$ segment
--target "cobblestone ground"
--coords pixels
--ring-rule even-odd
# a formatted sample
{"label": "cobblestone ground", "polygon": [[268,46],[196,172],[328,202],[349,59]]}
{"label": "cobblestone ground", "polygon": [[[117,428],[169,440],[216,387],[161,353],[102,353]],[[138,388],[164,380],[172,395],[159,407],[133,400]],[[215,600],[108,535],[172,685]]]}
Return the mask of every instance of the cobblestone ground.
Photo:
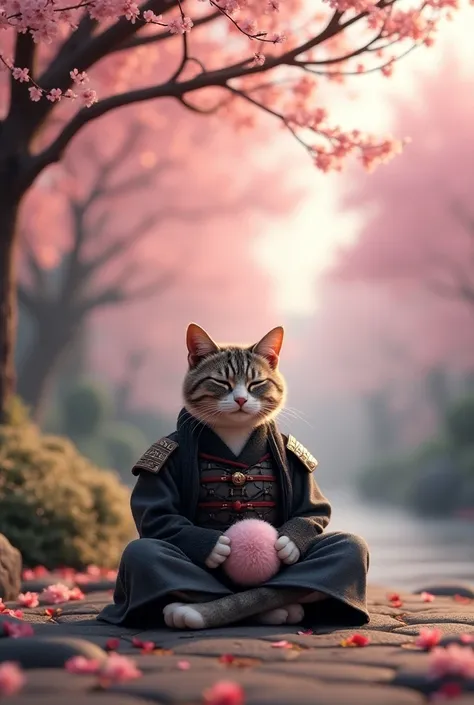
{"label": "cobblestone ground", "polygon": [[[96,621],[96,615],[111,598],[110,584],[87,585],[88,592],[83,600],[52,605],[46,615],[47,605],[23,609],[23,622],[4,611],[0,617],[0,662],[15,661],[25,669],[26,681],[21,692],[4,698],[11,705],[139,705],[145,703],[196,705],[207,702],[217,705],[237,705],[238,700],[212,700],[206,693],[219,681],[233,681],[243,688],[245,705],[414,705],[452,698],[457,705],[474,704],[474,627],[474,589],[465,585],[424,585],[425,594],[400,592],[384,587],[372,587],[369,592],[371,622],[366,628],[354,630],[332,630],[323,626],[305,631],[303,627],[259,627],[243,626],[196,632],[181,632],[162,629],[142,632],[104,625]],[[79,655],[105,663],[110,648],[133,659],[142,675],[129,681],[98,685],[98,675],[69,673],[63,666],[69,658]],[[14,639],[12,624],[17,625],[31,623],[33,634]],[[23,585],[23,590],[41,591],[44,585],[37,582]],[[420,631],[427,644],[419,646]],[[6,608],[17,608],[17,603],[7,603]]]}

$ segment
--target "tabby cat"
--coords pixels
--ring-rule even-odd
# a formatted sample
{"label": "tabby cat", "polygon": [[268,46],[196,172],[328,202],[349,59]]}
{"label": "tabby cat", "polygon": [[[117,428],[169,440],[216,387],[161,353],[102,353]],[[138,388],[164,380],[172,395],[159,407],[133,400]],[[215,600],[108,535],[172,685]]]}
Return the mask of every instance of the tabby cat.
{"label": "tabby cat", "polygon": [[282,345],[284,332],[282,327],[275,327],[257,343],[251,346],[218,344],[199,326],[193,323],[188,326],[186,339],[188,351],[189,368],[184,380],[183,393],[186,409],[195,417],[212,428],[236,455],[242,450],[254,428],[274,418],[283,407],[286,394],[285,381],[278,368],[279,355]]}

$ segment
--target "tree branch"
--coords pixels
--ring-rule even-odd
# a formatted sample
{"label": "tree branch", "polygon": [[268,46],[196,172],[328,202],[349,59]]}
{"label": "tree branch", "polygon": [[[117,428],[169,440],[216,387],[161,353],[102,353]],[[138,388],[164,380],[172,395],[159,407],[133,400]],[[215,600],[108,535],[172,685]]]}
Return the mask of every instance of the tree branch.
{"label": "tree branch", "polygon": [[[28,69],[30,77],[34,78],[34,65],[37,47],[30,33],[16,33],[14,57],[14,66],[23,69]],[[25,90],[24,84],[14,79],[13,73],[10,73],[10,109],[6,120],[24,120],[25,116],[25,111],[29,111],[31,107],[28,91]]]}
{"label": "tree branch", "polygon": [[[116,52],[157,43],[175,36],[168,31],[164,31],[154,34],[149,34],[141,36],[137,36],[112,50],[109,55]],[[217,11],[193,21],[193,32],[196,27],[203,26],[223,16],[219,11]]]}
{"label": "tree branch", "polygon": [[145,285],[139,286],[131,290],[127,290],[123,282],[130,278],[131,267],[124,270],[114,283],[95,294],[85,299],[77,305],[76,316],[83,317],[87,315],[93,310],[107,306],[130,303],[147,298],[157,293],[161,293],[170,286],[177,278],[177,272],[169,272],[158,277]]}

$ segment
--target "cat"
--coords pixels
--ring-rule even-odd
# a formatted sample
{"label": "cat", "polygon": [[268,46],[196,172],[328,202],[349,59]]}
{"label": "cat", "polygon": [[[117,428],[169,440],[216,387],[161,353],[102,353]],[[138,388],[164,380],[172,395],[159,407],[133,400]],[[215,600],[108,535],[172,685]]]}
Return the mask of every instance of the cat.
{"label": "cat", "polygon": [[196,418],[211,427],[237,457],[255,428],[275,418],[282,409],[286,399],[286,383],[278,364],[284,333],[283,327],[279,326],[271,330],[257,343],[251,346],[218,344],[197,324],[189,324],[186,337],[189,368],[184,378],[183,395],[186,409]]}

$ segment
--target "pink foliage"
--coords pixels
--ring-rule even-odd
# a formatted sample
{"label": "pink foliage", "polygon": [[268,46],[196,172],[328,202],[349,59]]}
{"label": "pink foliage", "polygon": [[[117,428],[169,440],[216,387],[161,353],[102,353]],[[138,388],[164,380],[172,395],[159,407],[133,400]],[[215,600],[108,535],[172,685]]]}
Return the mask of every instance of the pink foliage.
{"label": "pink foliage", "polygon": [[[345,203],[347,207],[365,215],[365,222],[355,242],[340,248],[335,265],[322,285],[324,306],[317,318],[312,336],[318,341],[317,366],[325,371],[320,384],[328,389],[366,391],[386,385],[415,383],[429,370],[441,364],[456,372],[470,370],[473,365],[474,329],[472,325],[473,310],[469,292],[474,292],[474,277],[471,272],[474,253],[474,215],[470,187],[474,174],[474,149],[470,135],[474,114],[474,96],[468,88],[470,80],[453,60],[445,60],[442,71],[420,80],[415,105],[412,97],[394,103],[395,130],[401,129],[412,138],[404,159],[398,160],[372,178],[350,176],[347,181]],[[420,437],[421,426],[431,428],[431,419],[419,416],[415,436]],[[464,297],[461,290],[463,283],[467,292]]]}
{"label": "pink foliage", "polygon": [[472,678],[474,675],[474,651],[469,646],[461,646],[457,644],[451,644],[444,648],[435,648],[430,654],[430,675],[435,678],[440,678],[448,676],[456,676],[464,678]]}
{"label": "pink foliage", "polygon": [[219,681],[203,692],[203,705],[244,705],[245,699],[244,691],[240,685],[232,681]]}
{"label": "pink foliage", "polygon": [[[238,125],[252,126],[255,107],[261,107],[278,121],[304,145],[317,168],[323,171],[340,170],[347,157],[355,154],[368,171],[400,152],[404,142],[390,137],[378,139],[359,130],[333,124],[322,104],[323,98],[318,94],[320,73],[335,83],[343,83],[346,76],[370,70],[378,70],[386,77],[391,75],[396,59],[414,44],[429,46],[433,44],[438,26],[458,8],[452,0],[433,0],[405,8],[369,0],[325,0],[318,9],[311,12],[302,0],[209,0],[210,11],[198,3],[163,5],[161,15],[131,0],[76,0],[65,9],[61,1],[5,0],[0,13],[0,65],[34,103],[51,103],[60,118],[70,118],[76,110],[76,103],[91,114],[80,118],[85,122],[142,97],[128,95],[129,90],[149,88],[149,98],[173,97],[180,99],[189,92],[193,93],[191,106],[206,111],[217,105],[222,115],[232,115]],[[24,34],[36,47],[41,69],[53,63],[58,48],[69,41],[78,27],[83,27],[85,16],[97,23],[96,37],[120,19],[127,24],[120,37],[146,36],[149,29],[166,41],[150,45],[139,41],[137,51],[115,53],[116,46],[112,43],[110,57],[95,50],[96,58],[91,60],[86,36],[80,51],[71,52],[71,64],[62,64],[51,85],[27,64],[27,58],[14,53],[15,34]],[[350,29],[355,19],[359,32],[346,32],[346,22]],[[198,78],[195,90],[181,85]],[[267,75],[276,74],[281,65],[283,81],[279,75],[267,81]],[[192,48],[182,41],[192,34]],[[364,54],[369,65],[360,64],[360,54]],[[177,90],[169,89],[178,79],[182,79]],[[321,44],[325,50],[321,61]],[[338,11],[344,21],[339,22]]]}
{"label": "pink foliage", "polygon": [[0,664],[0,696],[4,696],[13,695],[22,689],[26,679],[22,670],[16,663],[10,662],[4,662]]}

